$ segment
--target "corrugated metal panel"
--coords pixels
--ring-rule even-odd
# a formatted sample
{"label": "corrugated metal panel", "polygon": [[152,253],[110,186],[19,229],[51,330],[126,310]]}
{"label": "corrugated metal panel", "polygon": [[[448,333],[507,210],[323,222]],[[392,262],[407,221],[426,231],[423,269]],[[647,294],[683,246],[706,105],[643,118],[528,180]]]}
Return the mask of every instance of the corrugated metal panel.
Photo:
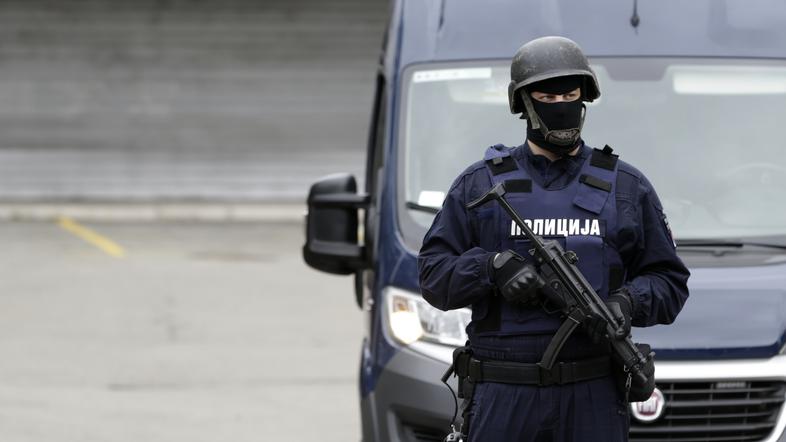
{"label": "corrugated metal panel", "polygon": [[388,8],[383,0],[163,1],[41,1],[0,1],[0,199],[104,198],[115,199],[142,198],[282,199],[303,197],[311,180],[325,173],[346,169],[360,175],[375,68]]}

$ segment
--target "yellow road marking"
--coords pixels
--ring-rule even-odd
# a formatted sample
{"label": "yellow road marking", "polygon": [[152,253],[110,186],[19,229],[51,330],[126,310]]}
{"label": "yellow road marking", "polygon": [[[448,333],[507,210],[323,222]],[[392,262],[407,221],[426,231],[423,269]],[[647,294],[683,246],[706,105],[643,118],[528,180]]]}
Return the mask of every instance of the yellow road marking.
{"label": "yellow road marking", "polygon": [[86,227],[81,225],[74,220],[66,216],[62,216],[57,220],[60,227],[98,248],[109,255],[117,258],[121,258],[125,256],[125,249],[110,239],[93,231]]}

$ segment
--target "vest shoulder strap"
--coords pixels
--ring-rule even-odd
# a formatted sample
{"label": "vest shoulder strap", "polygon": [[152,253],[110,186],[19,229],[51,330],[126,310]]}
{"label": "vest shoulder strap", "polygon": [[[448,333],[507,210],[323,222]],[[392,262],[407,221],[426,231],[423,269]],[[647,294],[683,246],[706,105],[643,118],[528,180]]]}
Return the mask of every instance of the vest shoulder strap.
{"label": "vest shoulder strap", "polygon": [[[499,144],[487,148],[483,159],[489,173],[492,186],[502,182],[507,183],[511,180],[519,180],[528,178],[526,174],[519,164],[511,154],[514,148],[509,147]],[[517,191],[524,192],[528,192],[532,190],[521,188]]]}
{"label": "vest shoulder strap", "polygon": [[589,165],[612,171],[615,170],[619,155],[613,154],[613,150],[608,144],[602,149],[594,148],[592,154]]}
{"label": "vest shoulder strap", "polygon": [[[616,184],[616,191],[628,195],[636,195],[638,192],[638,182],[633,176],[628,173],[617,173],[617,166],[619,155],[613,154],[613,150],[608,144],[602,149],[594,148],[590,159],[590,166],[606,170],[598,174],[609,180],[614,180]],[[608,173],[613,171],[614,174]]]}
{"label": "vest shoulder strap", "polygon": [[607,145],[602,149],[593,149],[589,161],[584,163],[579,179],[580,183],[573,201],[578,206],[596,214],[601,214],[608,200],[611,193],[615,191],[613,183],[617,182],[617,163],[618,155],[612,154],[612,149]]}
{"label": "vest shoulder strap", "polygon": [[629,197],[635,197],[638,193],[639,180],[632,174],[622,172],[624,173],[618,173],[616,179],[616,184],[617,192],[628,196]]}
{"label": "vest shoulder strap", "polygon": [[483,158],[490,173],[494,176],[514,171],[518,169],[516,162],[510,153],[510,148],[501,144],[497,144],[487,148]]}

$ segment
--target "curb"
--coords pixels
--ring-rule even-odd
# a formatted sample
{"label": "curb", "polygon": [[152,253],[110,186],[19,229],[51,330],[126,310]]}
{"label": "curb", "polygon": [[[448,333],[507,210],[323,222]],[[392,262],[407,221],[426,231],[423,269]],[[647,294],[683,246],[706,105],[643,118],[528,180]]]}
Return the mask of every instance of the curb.
{"label": "curb", "polygon": [[53,203],[49,204],[31,203],[0,203],[0,221],[53,221],[63,217],[86,221],[113,222],[197,221],[195,222],[302,222],[306,213],[305,204],[263,203],[142,203],[136,204],[126,203],[108,204],[90,203]]}

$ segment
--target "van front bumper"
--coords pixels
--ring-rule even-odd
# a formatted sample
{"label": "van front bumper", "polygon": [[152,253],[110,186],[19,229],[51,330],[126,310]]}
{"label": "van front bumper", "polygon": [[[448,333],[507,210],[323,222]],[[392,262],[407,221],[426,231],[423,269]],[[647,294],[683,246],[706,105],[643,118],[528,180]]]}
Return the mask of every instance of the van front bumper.
{"label": "van front bumper", "polygon": [[[442,441],[449,432],[449,425],[456,406],[453,397],[447,387],[441,382],[441,378],[448,368],[452,349],[448,347],[426,344],[426,351],[432,355],[428,357],[417,344],[417,351],[407,347],[400,349],[384,368],[371,392],[360,401],[363,430],[363,441],[368,442],[423,442]],[[454,392],[456,388],[455,376],[449,381]]]}
{"label": "van front bumper", "polygon": [[[373,391],[361,401],[364,441],[421,442],[442,441],[449,430],[449,425],[454,409],[453,397],[440,379],[448,367],[452,352],[452,348],[431,344],[418,343],[410,347],[403,348],[391,359],[382,372]],[[769,359],[756,360],[686,361],[663,361],[656,364],[656,377],[659,385],[727,382],[732,381],[759,382],[763,381],[786,382],[786,356],[777,356]],[[770,433],[756,440],[762,442],[786,442],[786,406],[782,405],[776,414]],[[456,390],[455,378],[451,378],[451,387]],[[631,440],[637,439],[634,429]],[[644,429],[653,424],[644,424]]]}

